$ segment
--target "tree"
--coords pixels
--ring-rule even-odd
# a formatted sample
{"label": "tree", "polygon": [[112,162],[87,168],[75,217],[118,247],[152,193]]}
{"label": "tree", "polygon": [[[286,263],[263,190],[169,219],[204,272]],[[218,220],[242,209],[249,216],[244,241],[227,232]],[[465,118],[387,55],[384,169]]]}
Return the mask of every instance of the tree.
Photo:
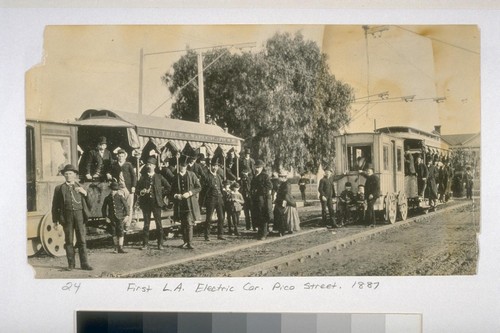
{"label": "tree", "polygon": [[[327,62],[327,56],[321,53],[316,43],[305,40],[300,32],[294,35],[278,33],[267,41],[262,51],[255,53],[232,54],[227,50],[215,50],[204,54],[205,113],[221,125],[226,125],[231,133],[245,139],[245,145],[251,147],[255,157],[270,161],[275,169],[283,168],[311,166],[316,171],[319,165],[331,165],[335,156],[333,138],[340,128],[348,123],[350,107],[354,97],[351,87],[337,80],[330,72]],[[163,78],[171,93],[178,95],[172,107],[172,117],[196,121],[198,117],[197,85],[189,84],[181,89],[197,72],[196,55],[193,51],[189,52],[174,65],[174,72],[165,74]]]}

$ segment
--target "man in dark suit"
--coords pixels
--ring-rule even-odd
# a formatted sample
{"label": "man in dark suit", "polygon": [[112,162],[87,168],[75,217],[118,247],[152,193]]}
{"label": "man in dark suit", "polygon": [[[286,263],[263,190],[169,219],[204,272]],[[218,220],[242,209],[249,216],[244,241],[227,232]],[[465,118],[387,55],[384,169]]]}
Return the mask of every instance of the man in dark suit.
{"label": "man in dark suit", "polygon": [[250,157],[250,149],[246,147],[243,155],[239,162],[239,168],[241,169],[245,168],[249,170],[250,170],[250,174],[252,178],[255,173],[255,163],[254,159]]}
{"label": "man in dark suit", "polygon": [[264,171],[265,163],[261,160],[257,160],[255,163],[255,174],[251,181],[252,211],[251,213],[254,226],[256,226],[258,230],[257,236],[259,240],[266,239],[268,231],[268,225],[272,217],[272,184],[269,175]]}
{"label": "man in dark suit", "polygon": [[218,220],[217,226],[218,232],[217,230],[218,239],[225,240],[223,236],[224,213],[223,198],[223,182],[222,178],[219,174],[219,167],[221,163],[219,159],[214,158],[211,163],[209,171],[206,176],[203,185],[203,189],[205,197],[204,202],[206,209],[206,220],[204,234],[206,242],[210,240],[209,235],[213,212],[216,211]]}
{"label": "man in dark suit", "polygon": [[67,164],[61,172],[65,179],[65,183],[57,186],[54,191],[52,206],[52,218],[56,227],[61,224],[65,234],[65,247],[68,264],[68,270],[75,269],[74,236],[75,233],[77,240],[77,245],[79,249],[80,265],[83,270],[92,270],[93,268],[89,265],[87,257],[85,224],[88,217],[89,205],[86,190],[80,186],[80,184],[76,182],[78,171],[73,165]]}
{"label": "man in dark suit", "polygon": [[[332,170],[328,168],[325,171],[324,177],[320,180],[318,188],[322,209],[322,221],[324,226],[338,227],[335,220],[335,212],[333,206],[333,201],[336,196],[334,185],[331,177],[332,175]],[[326,214],[328,210],[328,215]]]}
{"label": "man in dark suit", "polygon": [[136,189],[137,183],[137,176],[134,168],[131,163],[126,161],[127,155],[126,151],[122,149],[118,149],[117,156],[118,160],[112,163],[110,172],[112,177],[119,183],[122,190],[128,206],[129,210],[128,215],[128,219],[132,218],[134,199],[134,194]]}
{"label": "man in dark suit", "polygon": [[245,221],[246,231],[251,229],[256,230],[256,226],[251,219],[251,209],[252,205],[251,190],[251,185],[250,170],[246,167],[241,170],[241,176],[239,181],[240,185],[240,191],[244,199],[243,209],[245,217]]}
{"label": "man in dark suit", "polygon": [[418,194],[420,197],[424,197],[427,181],[428,174],[428,170],[422,159],[421,155],[418,155],[417,158],[416,172],[417,178]]}
{"label": "man in dark suit", "polygon": [[195,221],[201,221],[200,208],[198,202],[198,196],[201,189],[200,181],[199,180],[195,173],[187,170],[187,164],[185,161],[181,161],[179,165],[179,173],[176,172],[172,186],[172,190],[174,201],[174,220],[181,222],[181,226],[183,241],[181,248],[192,249],[193,229]]}
{"label": "man in dark suit", "polygon": [[96,149],[90,151],[87,158],[86,169],[86,176],[87,180],[103,181],[112,179],[110,172],[112,161],[112,156],[110,152],[107,148],[107,142],[106,137],[102,136],[98,140]]}
{"label": "man in dark suit", "polygon": [[162,198],[171,191],[171,186],[165,178],[159,174],[155,172],[157,162],[154,157],[150,157],[145,167],[147,172],[142,175],[137,185],[137,190],[140,194],[139,201],[139,205],[143,213],[144,222],[143,233],[143,249],[148,249],[149,245],[149,230],[151,218],[151,211],[153,214],[156,226],[158,240],[157,241],[159,250],[163,249],[163,230],[161,218],[161,214],[162,208],[165,204]]}
{"label": "man in dark suit", "polygon": [[365,197],[367,204],[366,216],[367,224],[374,228],[376,222],[375,219],[374,205],[376,201],[380,195],[380,182],[378,177],[374,173],[373,165],[369,164],[367,170],[367,178],[365,184]]}

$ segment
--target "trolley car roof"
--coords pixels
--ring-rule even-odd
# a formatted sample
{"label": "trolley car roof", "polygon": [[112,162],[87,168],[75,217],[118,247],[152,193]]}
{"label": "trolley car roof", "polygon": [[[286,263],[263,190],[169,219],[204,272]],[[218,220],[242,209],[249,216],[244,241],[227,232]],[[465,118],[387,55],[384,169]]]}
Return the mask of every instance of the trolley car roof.
{"label": "trolley car roof", "polygon": [[135,128],[139,136],[180,140],[212,143],[228,145],[238,145],[241,139],[226,132],[219,126],[175,119],[165,118],[132,113],[104,110],[97,110],[91,109],[85,111],[78,120],[71,124],[79,126],[125,127],[131,128]]}

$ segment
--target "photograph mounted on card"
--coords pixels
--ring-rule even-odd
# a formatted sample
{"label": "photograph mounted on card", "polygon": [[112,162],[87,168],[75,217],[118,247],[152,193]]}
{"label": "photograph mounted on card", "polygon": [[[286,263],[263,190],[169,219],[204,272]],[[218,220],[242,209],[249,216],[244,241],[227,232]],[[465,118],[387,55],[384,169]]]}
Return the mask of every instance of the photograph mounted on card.
{"label": "photograph mounted on card", "polygon": [[45,27],[43,62],[26,72],[27,240],[27,259],[40,279],[103,278],[314,276],[393,276],[476,275],[478,261],[480,222],[480,32],[476,25],[187,25],[101,26],[49,26]]}

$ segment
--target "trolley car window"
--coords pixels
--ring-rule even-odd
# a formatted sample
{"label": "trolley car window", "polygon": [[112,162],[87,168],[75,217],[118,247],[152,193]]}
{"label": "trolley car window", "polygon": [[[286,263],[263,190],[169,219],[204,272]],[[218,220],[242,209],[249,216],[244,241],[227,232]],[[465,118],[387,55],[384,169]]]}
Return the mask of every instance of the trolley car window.
{"label": "trolley car window", "polygon": [[397,148],[397,171],[400,172],[402,171],[402,158],[403,160],[402,154],[402,150],[401,148]]}
{"label": "trolley car window", "polygon": [[60,170],[62,170],[66,164],[70,164],[70,138],[66,137],[44,136],[42,139],[42,167],[43,175],[44,179],[48,179],[56,177],[59,175]]}
{"label": "trolley car window", "polygon": [[356,171],[367,170],[368,164],[372,163],[371,153],[372,149],[372,145],[366,145],[362,146],[347,146],[348,169],[351,171]]}
{"label": "trolley car window", "polygon": [[388,145],[384,145],[383,148],[383,162],[384,170],[389,170],[389,147]]}

